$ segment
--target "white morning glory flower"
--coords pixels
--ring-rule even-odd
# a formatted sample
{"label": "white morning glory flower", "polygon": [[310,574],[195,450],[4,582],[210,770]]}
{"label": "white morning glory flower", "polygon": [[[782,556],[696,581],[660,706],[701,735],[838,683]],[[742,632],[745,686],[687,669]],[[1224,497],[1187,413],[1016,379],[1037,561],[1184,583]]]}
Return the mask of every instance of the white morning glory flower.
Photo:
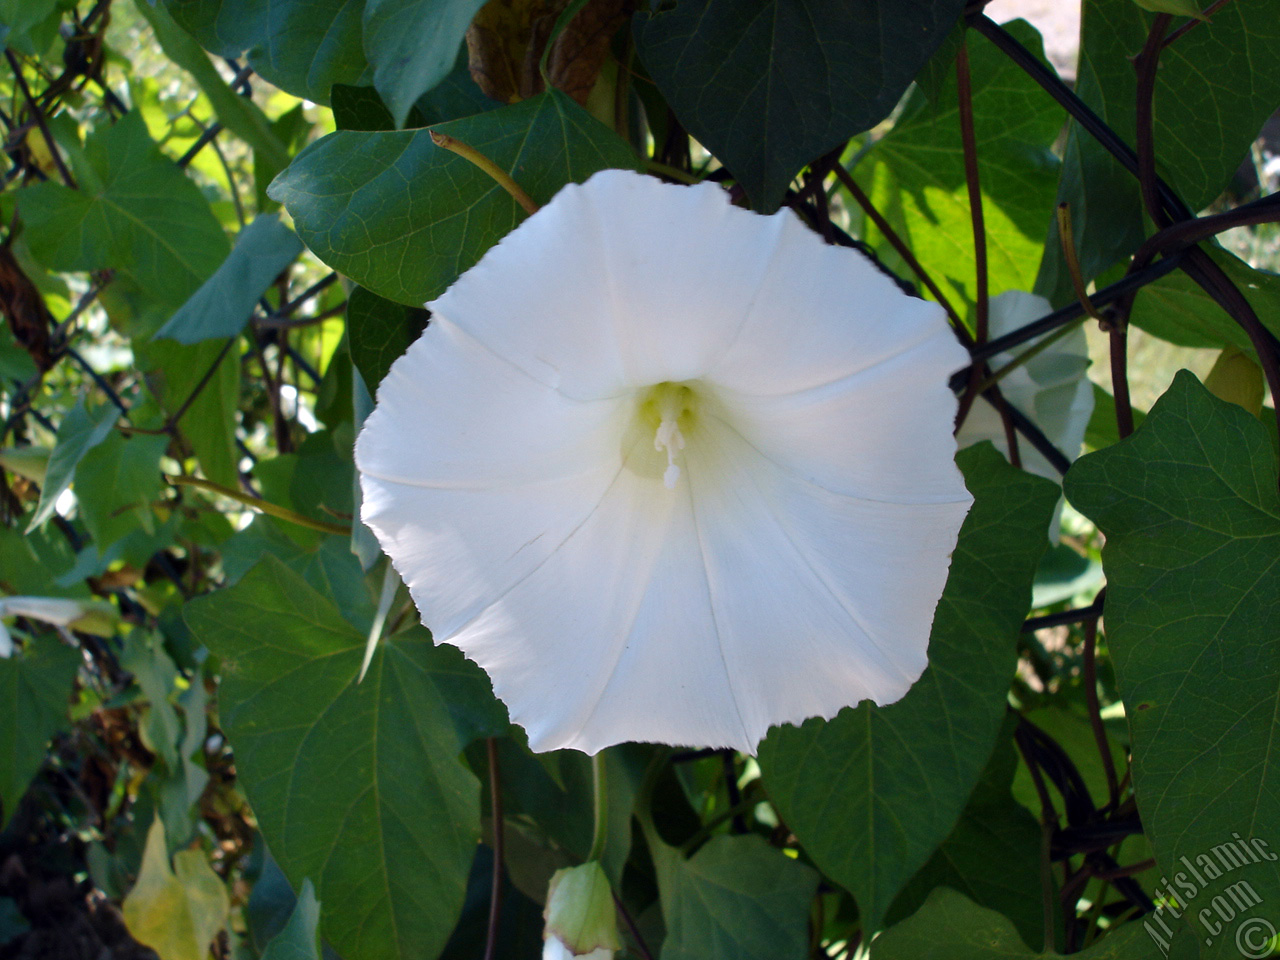
{"label": "white morning glory flower", "polygon": [[567,188],[491,250],[434,303],[430,327],[391,369],[357,444],[365,520],[389,554],[437,640],[457,645],[483,668],[536,751],[573,747],[590,753],[628,739],[753,751],[771,725],[833,714],[866,698],[884,704],[900,698],[924,670],[931,623],[970,497],[955,465],[949,373],[967,361],[936,304],[909,298],[859,252],[826,245],[787,211],[766,218],[732,206],[715,185],[673,186],[629,172],[607,171]]}
{"label": "white morning glory flower", "polygon": [[[1094,406],[1093,385],[1086,375],[1090,363],[1086,336],[1082,326],[1077,326],[1000,380],[1001,393],[1008,402],[1035,423],[1053,445],[1073,461],[1079,455]],[[1052,312],[1052,306],[1044,297],[1021,291],[1008,291],[990,300],[989,329],[991,338],[1001,337]],[[956,437],[961,448],[989,439],[1000,453],[1009,459],[1009,445],[1001,415],[991,404],[980,398],[972,407]],[[1024,441],[1017,445],[1023,469],[1061,484],[1061,475],[1032,444]],[[994,372],[1016,359],[1016,353],[1001,353],[989,362]],[[1061,500],[1050,525],[1050,539],[1057,543]],[[1033,348],[1039,340],[1019,346],[1017,353]]]}

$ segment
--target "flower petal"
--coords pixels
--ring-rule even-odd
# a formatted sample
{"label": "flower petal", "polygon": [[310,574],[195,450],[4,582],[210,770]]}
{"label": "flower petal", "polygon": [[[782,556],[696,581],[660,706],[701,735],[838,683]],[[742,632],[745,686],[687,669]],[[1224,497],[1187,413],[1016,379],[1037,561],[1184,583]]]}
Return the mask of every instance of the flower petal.
{"label": "flower petal", "polygon": [[572,747],[590,752],[626,740],[728,745],[745,744],[718,646],[694,529],[688,483],[669,491],[653,476],[627,468],[621,471],[595,510],[536,570],[458,632],[438,637],[458,646],[492,675],[496,694],[507,704],[513,720],[525,726],[534,751]]}
{"label": "flower petal", "polygon": [[[706,380],[735,391],[759,395],[776,395],[812,389],[820,385],[835,383],[910,350],[928,340],[939,339],[937,360],[945,375],[969,362],[966,352],[947,331],[943,311],[936,303],[905,296],[893,281],[857,250],[826,244],[788,212],[775,217],[781,229],[776,255],[756,282],[756,294],[738,336],[729,349],[701,375]],[[921,378],[937,379],[933,367],[920,371]]]}
{"label": "flower petal", "polygon": [[569,400],[521,372],[445,321],[436,321],[394,366],[379,391],[379,402],[358,439],[356,451],[363,491],[362,519],[374,530],[413,594],[425,622],[442,638],[471,619],[538,565],[588,515],[622,468],[620,409],[616,403],[583,403]]}
{"label": "flower petal", "polygon": [[946,375],[957,366],[954,340],[947,329],[936,324],[934,333],[906,348],[838,380],[775,395],[715,389],[722,418],[762,455],[805,480],[838,494],[889,503],[968,502],[968,493],[953,460],[956,447],[947,410],[954,410],[955,400],[946,385]]}
{"label": "flower petal", "polygon": [[621,436],[631,407],[616,401],[584,402],[567,398],[500,357],[449,320],[435,317],[425,332],[393,366],[378,392],[378,402],[358,440],[356,454],[361,473],[407,485],[478,489],[575,476],[611,460],[615,470],[622,462]]}
{"label": "flower petal", "polygon": [[[1072,461],[1078,456],[1094,405],[1093,387],[1086,374],[1089,365],[1088,346],[1083,327],[1077,327],[1001,378],[1001,393],[1008,402],[1035,422],[1050,441]],[[1052,311],[1048,300],[1022,291],[1006,291],[991,300],[990,327],[991,337],[1002,336]],[[1005,457],[1009,456],[1007,437],[1000,413],[985,400],[974,404],[957,435],[957,443],[963,447],[989,439]],[[1060,473],[1029,443],[1019,443],[1019,453],[1024,469],[1060,483]],[[1014,353],[1003,353],[992,359],[991,366],[995,371],[1016,359]],[[1020,351],[1033,347],[1037,341],[1021,346]],[[1050,529],[1057,531],[1056,519]]]}
{"label": "flower petal", "polygon": [[[665,381],[680,382],[697,376],[736,338],[786,222],[784,217],[761,217],[731,205],[723,190],[711,184],[677,188],[628,171],[605,170],[581,185],[567,185],[546,208],[520,225],[430,306],[532,375],[574,397],[598,398]],[[529,269],[535,259],[544,269]],[[554,280],[542,271],[554,268]]]}
{"label": "flower petal", "polygon": [[934,609],[945,582],[958,531],[971,502],[967,491],[953,500],[920,504],[871,503],[817,487],[764,457],[732,429],[709,429],[689,448],[689,467],[700,540],[728,674],[752,749],[772,724],[833,714],[866,698],[882,704],[898,700],[923,671]]}

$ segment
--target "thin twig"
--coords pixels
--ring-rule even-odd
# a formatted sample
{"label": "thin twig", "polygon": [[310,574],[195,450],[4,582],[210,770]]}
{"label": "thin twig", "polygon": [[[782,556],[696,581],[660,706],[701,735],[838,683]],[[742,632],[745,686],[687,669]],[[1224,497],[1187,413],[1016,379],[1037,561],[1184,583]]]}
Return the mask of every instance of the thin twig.
{"label": "thin twig", "polygon": [[1083,677],[1087,706],[1094,737],[1103,764],[1108,786],[1110,809],[1117,809],[1120,800],[1117,774],[1102,718],[1097,690],[1096,645],[1100,617],[1095,616],[1084,622]]}
{"label": "thin twig", "polygon": [[1162,41],[1173,19],[1173,14],[1161,13],[1154,18],[1144,47],[1134,62],[1137,78],[1135,101],[1136,132],[1135,138],[1138,166],[1137,174],[1144,204],[1148,214],[1160,229],[1167,228],[1173,222],[1166,212],[1159,193],[1154,150],[1154,91]]}
{"label": "thin twig", "polygon": [[167,422],[170,428],[174,428],[209,383],[236,341],[237,337],[230,337],[217,356],[187,397]]}
{"label": "thin twig", "polygon": [[[1041,318],[972,350],[973,363],[980,363],[1019,345],[1085,316],[1083,308],[1077,300]],[[1132,274],[1094,294],[1091,298],[1096,307],[1102,307],[1172,272],[1180,266],[1186,251],[1181,251]],[[952,390],[961,389],[969,374],[967,365],[951,375]]]}
{"label": "thin twig", "polygon": [[613,893],[614,901],[618,912],[628,929],[636,949],[643,960],[654,960],[653,955],[642,935],[636,923],[617,894]]}
{"label": "thin twig", "polygon": [[[962,36],[956,59],[957,97],[965,173],[973,235],[976,285],[974,345],[980,346],[988,340],[988,325],[989,297],[985,222],[976,147],[976,137],[973,113],[971,75],[966,39]],[[983,365],[976,364],[970,367],[968,387],[960,399],[955,421],[956,430],[960,429],[979,393],[984,374]]]}
{"label": "thin twig", "polygon": [[869,197],[843,165],[837,164],[832,168],[840,182],[875,225],[880,232],[921,282],[943,308],[957,331],[962,331],[968,340],[968,333],[959,315],[948,299],[899,235],[874,205]]}
{"label": "thin twig", "polygon": [[1109,332],[1109,349],[1110,369],[1118,437],[1122,440],[1131,435],[1134,429],[1134,421],[1127,374],[1127,322],[1112,323]]}
{"label": "thin twig", "polygon": [[175,162],[180,169],[188,166],[199,152],[206,146],[222,131],[223,125],[216,121],[204,129],[197,141]]}
{"label": "thin twig", "polygon": [[1091,618],[1095,618],[1101,613],[1103,596],[1101,592],[1088,607],[1074,609],[1027,619],[1023,624],[1021,629],[1022,633],[1031,633],[1044,628],[1083,622]]}
{"label": "thin twig", "polygon": [[129,409],[111,385],[75,350],[69,348],[64,352],[73,359],[90,377],[94,382],[107,396],[110,401],[119,411],[124,418],[129,419]]}
{"label": "thin twig", "polygon": [[350,526],[330,523],[313,519],[289,509],[259,498],[251,496],[205,479],[187,475],[167,475],[163,477],[170,483],[180,486],[190,486],[218,494],[279,519],[323,532],[350,537],[351,531]]}
{"label": "thin twig", "polygon": [[309,300],[337,281],[339,275],[335,272],[331,272],[324,277],[312,284],[301,293],[277,309],[269,313],[265,320],[270,321],[279,320],[289,317]]}
{"label": "thin twig", "polygon": [[11,50],[5,49],[5,56],[14,73],[15,80],[32,116],[45,140],[54,163],[66,185],[73,189],[77,189],[77,183],[62,158],[60,150],[51,133],[44,115],[36,102],[22,73],[21,67]]}
{"label": "thin twig", "polygon": [[1175,42],[1181,37],[1198,25],[1205,22],[1232,0],[1217,0],[1201,12],[1200,18],[1190,18],[1187,22],[1171,33],[1163,40],[1162,48],[1166,48]]}
{"label": "thin twig", "polygon": [[501,780],[496,737],[487,737],[486,744],[489,768],[489,785],[491,797],[491,813],[493,844],[493,864],[491,884],[491,898],[483,960],[495,960],[501,916],[502,896],[502,875],[504,860],[504,816],[501,792]]}

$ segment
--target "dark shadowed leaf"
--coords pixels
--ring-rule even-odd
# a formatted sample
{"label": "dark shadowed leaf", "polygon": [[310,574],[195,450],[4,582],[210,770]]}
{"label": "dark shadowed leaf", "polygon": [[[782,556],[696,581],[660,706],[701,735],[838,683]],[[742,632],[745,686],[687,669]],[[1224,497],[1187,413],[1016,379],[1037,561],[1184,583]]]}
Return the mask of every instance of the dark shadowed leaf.
{"label": "dark shadowed leaf", "polygon": [[312,882],[309,878],[304,880],[293,911],[285,926],[267,945],[260,960],[320,960],[319,939],[319,929],[320,904],[317,900]]}
{"label": "dark shadowed leaf", "polygon": [[679,0],[671,8],[636,14],[634,33],[641,60],[686,129],[724,163],[744,187],[756,210],[769,213],[780,205],[788,184],[804,165],[885,118],[959,17],[964,0],[848,0],[839,4],[820,0]]}
{"label": "dark shadowed leaf", "polygon": [[677,848],[667,846],[650,830],[650,848],[655,864],[667,932],[661,954],[662,960],[801,960],[808,955],[808,909],[817,888],[818,876],[812,869],[768,846],[761,838],[753,836],[716,836],[686,861]]}
{"label": "dark shadowed leaf", "polygon": [[0,803],[3,807],[3,826],[10,820],[29,783],[41,766],[50,737],[68,724],[67,712],[68,700],[80,659],[78,651],[60,642],[56,636],[48,635],[26,645],[20,655],[0,659]]}
{"label": "dark shadowed leaf", "polygon": [[223,57],[239,57],[246,52],[249,65],[267,80],[294,95],[327,104],[333,83],[358,83],[371,72],[363,50],[362,19],[366,0],[278,0],[246,3],[239,0],[163,0],[174,19],[197,39],[206,50]]}
{"label": "dark shadowed leaf", "polygon": [[348,299],[347,318],[348,344],[353,362],[367,383],[375,388],[386,375],[391,365],[424,330],[427,319],[427,311],[387,300],[357,286]]}
{"label": "dark shadowed leaf", "polygon": [[[891,926],[919,909],[932,889],[945,885],[962,893],[980,905],[1009,917],[1026,943],[1037,943],[1043,940],[1043,911],[1040,897],[1034,895],[1041,886],[1041,830],[1035,818],[1012,797],[1010,786],[1019,761],[1011,740],[1002,736],[993,757],[950,836],[898,896],[886,919]],[[1011,736],[1013,723],[1006,723],[1005,732]],[[1001,865],[999,870],[991,870],[993,860]]]}
{"label": "dark shadowed leaf", "polygon": [[[1275,628],[1280,602],[1280,496],[1275,455],[1264,427],[1239,407],[1213,398],[1190,373],[1182,370],[1132,438],[1079,460],[1067,476],[1067,495],[1107,536],[1102,558],[1108,581],[1105,624],[1132,736],[1134,782],[1146,832],[1164,874],[1192,876],[1204,902],[1242,880],[1266,902],[1280,898],[1280,869],[1275,861],[1252,855],[1254,838],[1280,846],[1269,832],[1280,817],[1280,779],[1274,719],[1280,707],[1280,637]],[[1237,956],[1231,936],[1222,936],[1204,956]]]}
{"label": "dark shadowed leaf", "polygon": [[364,15],[364,43],[366,55],[373,68],[373,83],[387,105],[397,127],[403,127],[411,109],[421,96],[431,90],[451,72],[468,25],[485,0],[366,0]]}
{"label": "dark shadowed leaf", "polygon": [[[872,960],[1054,960],[1062,955],[1029,949],[1007,917],[976,905],[960,893],[943,887],[934,891],[924,905],[914,916],[890,929],[874,942],[871,952]],[[1078,960],[1149,960],[1160,955],[1160,951],[1140,922],[1133,922],[1106,936],[1087,949],[1071,955]]]}

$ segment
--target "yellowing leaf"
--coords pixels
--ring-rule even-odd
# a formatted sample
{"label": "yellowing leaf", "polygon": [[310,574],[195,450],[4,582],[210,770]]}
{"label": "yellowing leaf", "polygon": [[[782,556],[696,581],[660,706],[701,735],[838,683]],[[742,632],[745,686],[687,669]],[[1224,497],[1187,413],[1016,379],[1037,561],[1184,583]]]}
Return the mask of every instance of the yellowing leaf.
{"label": "yellowing leaf", "polygon": [[1234,347],[1227,347],[1222,351],[1204,382],[1205,387],[1218,398],[1237,404],[1255,416],[1259,415],[1264,398],[1265,386],[1262,371],[1250,355]]}
{"label": "yellowing leaf", "polygon": [[229,898],[223,882],[210,867],[203,853],[198,850],[185,850],[175,855],[173,869],[169,865],[163,824],[158,816],[150,828],[140,872],[136,884],[124,901],[123,914],[126,925],[135,939],[155,950],[162,960],[207,960],[210,944],[226,923],[229,912]]}

